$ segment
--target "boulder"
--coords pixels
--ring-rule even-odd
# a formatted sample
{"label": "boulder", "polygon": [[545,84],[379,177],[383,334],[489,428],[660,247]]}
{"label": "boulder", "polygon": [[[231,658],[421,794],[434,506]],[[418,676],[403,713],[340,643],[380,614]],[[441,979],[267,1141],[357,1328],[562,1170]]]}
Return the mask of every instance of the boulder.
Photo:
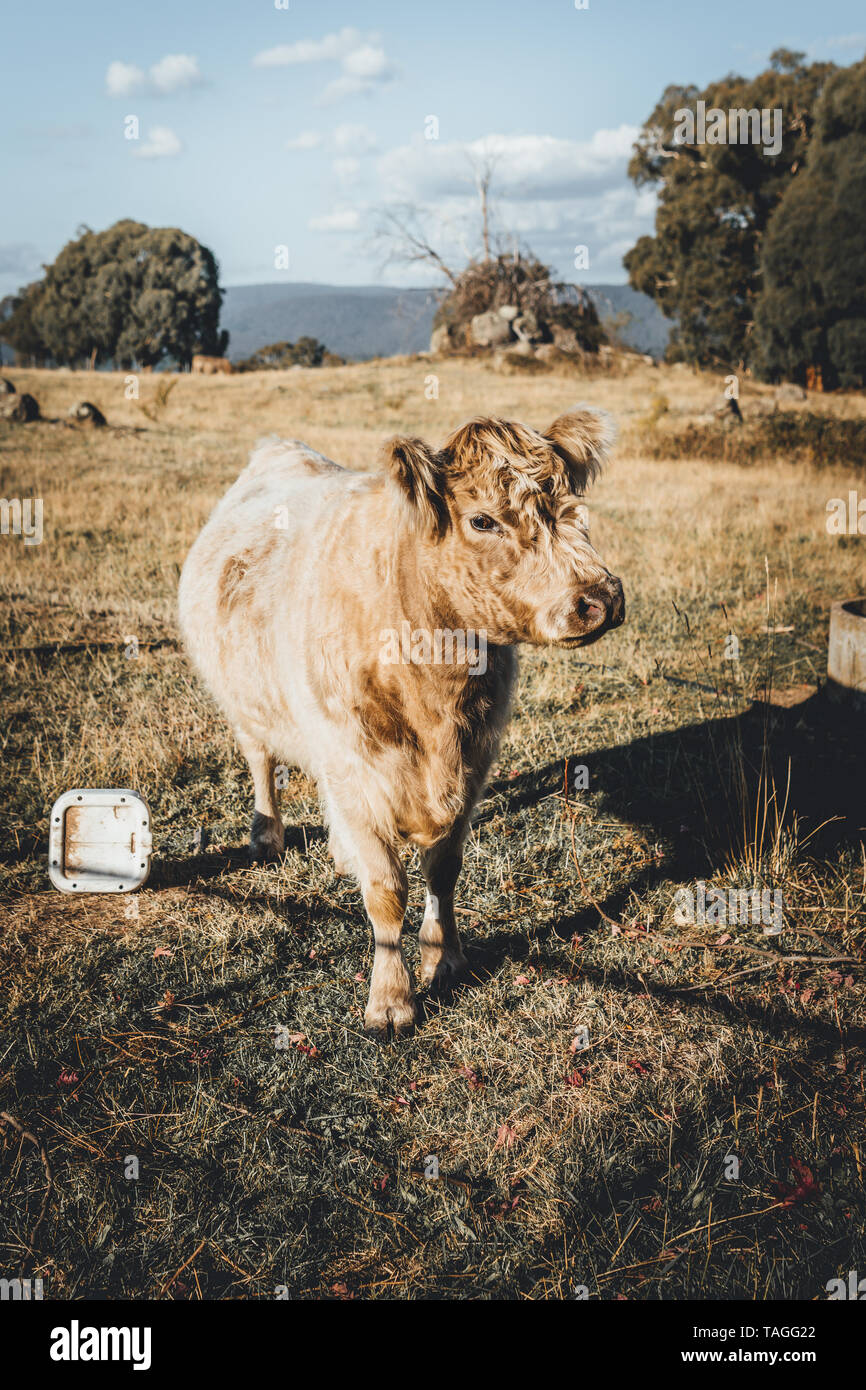
{"label": "boulder", "polygon": [[535,315],[528,311],[515,318],[512,323],[513,331],[518,338],[527,343],[538,342],[543,339],[544,334]]}
{"label": "boulder", "polygon": [[511,326],[508,321],[494,311],[473,316],[470,323],[470,338],[474,344],[484,347],[498,347],[512,340]]}
{"label": "boulder", "polygon": [[444,324],[433,329],[430,342],[430,350],[432,354],[449,352],[453,347],[453,342],[451,330],[448,325]]}
{"label": "boulder", "polygon": [[776,400],[781,402],[792,401],[802,401],[807,399],[807,393],[805,389],[794,383],[786,382],[777,387],[775,393]]}
{"label": "boulder", "polygon": [[551,330],[554,345],[563,352],[580,353],[582,350],[575,330],[554,323]]}
{"label": "boulder", "polygon": [[513,305],[501,305],[498,310],[499,315],[504,319],[510,322],[518,317],[519,311],[517,307]]}
{"label": "boulder", "polygon": [[99,408],[90,402],[84,401],[70,407],[67,414],[80,422],[96,427],[104,427],[107,423],[105,417]]}
{"label": "boulder", "polygon": [[40,418],[39,406],[35,398],[27,393],[13,396],[0,406],[0,417],[20,423],[26,423],[34,421]]}

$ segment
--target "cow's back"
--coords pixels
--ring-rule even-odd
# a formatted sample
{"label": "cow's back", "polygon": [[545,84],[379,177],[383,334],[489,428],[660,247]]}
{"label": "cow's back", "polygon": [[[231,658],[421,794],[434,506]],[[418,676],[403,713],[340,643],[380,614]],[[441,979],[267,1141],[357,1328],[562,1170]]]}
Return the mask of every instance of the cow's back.
{"label": "cow's back", "polygon": [[326,570],[330,538],[351,519],[353,494],[370,490],[368,477],[343,468],[298,441],[268,439],[255,448],[248,465],[219,503],[195,542],[184,565],[179,586],[179,618],[187,649],[210,689],[233,722],[262,727],[276,715],[288,726],[294,713],[311,702],[306,669],[307,637]]}

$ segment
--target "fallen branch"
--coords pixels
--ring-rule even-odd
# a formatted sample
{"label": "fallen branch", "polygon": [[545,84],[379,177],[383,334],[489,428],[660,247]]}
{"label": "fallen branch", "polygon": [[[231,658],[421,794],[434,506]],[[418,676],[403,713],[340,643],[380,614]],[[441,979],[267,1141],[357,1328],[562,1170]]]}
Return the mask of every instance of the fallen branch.
{"label": "fallen branch", "polygon": [[203,1239],[187,1260],[185,1260],[173,1275],[168,1278],[162,1286],[158,1296],[162,1297],[179,1276],[192,1262],[198,1255],[207,1243],[207,1239]]}

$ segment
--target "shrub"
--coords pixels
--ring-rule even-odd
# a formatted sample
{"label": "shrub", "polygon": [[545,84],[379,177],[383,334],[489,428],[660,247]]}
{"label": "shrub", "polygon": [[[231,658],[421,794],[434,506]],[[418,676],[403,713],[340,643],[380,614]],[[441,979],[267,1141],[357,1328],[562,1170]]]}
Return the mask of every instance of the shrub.
{"label": "shrub", "polygon": [[302,336],[295,343],[284,341],[269,345],[258,350],[248,358],[236,363],[235,371],[280,370],[295,366],[314,367],[325,365],[342,365],[344,359],[330,352],[323,343],[312,337]]}
{"label": "shrub", "polygon": [[866,418],[846,419],[809,412],[776,412],[751,421],[745,420],[742,426],[733,432],[722,425],[690,423],[676,432],[654,430],[641,439],[641,448],[649,457],[661,459],[701,459],[749,464],[768,458],[781,458],[796,463],[806,463],[818,466],[862,463],[866,456]]}

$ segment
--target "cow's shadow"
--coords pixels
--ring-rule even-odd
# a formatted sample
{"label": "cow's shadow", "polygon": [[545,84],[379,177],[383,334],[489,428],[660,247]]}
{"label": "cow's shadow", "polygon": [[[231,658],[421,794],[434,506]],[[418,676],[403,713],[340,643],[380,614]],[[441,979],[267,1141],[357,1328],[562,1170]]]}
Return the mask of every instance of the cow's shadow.
{"label": "cow's shadow", "polygon": [[[753,832],[756,813],[767,807],[764,841],[772,839],[776,808],[789,828],[797,821],[801,840],[810,834],[809,853],[819,858],[841,842],[866,839],[866,733],[862,720],[819,692],[789,709],[758,701],[742,714],[712,718],[591,752],[576,749],[567,757],[510,780],[493,780],[475,815],[479,822],[529,809],[569,786],[569,804],[634,825],[664,846],[657,864],[640,870],[601,904],[614,917],[627,896],[661,879],[690,881],[722,872],[730,858],[732,844],[741,844],[746,836],[743,811]],[[155,886],[160,887],[216,878],[250,864],[245,845],[163,860],[154,873]],[[327,837],[321,824],[286,823],[286,849],[302,850]],[[576,788],[578,767],[586,764],[589,774],[588,798]],[[237,839],[245,837],[246,826],[237,826]]]}
{"label": "cow's shadow", "polygon": [[[154,866],[149,883],[152,888],[189,887],[200,881],[211,881],[252,867],[248,842],[249,823],[239,824],[222,828],[224,832],[213,837],[217,841],[228,840],[232,842],[216,848],[212,846],[197,852],[191,849],[183,855],[169,852],[154,860]],[[285,825],[285,851],[305,851],[311,844],[327,840],[327,832],[321,824],[290,822]],[[275,872],[280,861],[275,861],[272,866]]]}
{"label": "cow's shadow", "polygon": [[[598,903],[608,916],[620,918],[632,894],[649,891],[661,881],[692,882],[722,874],[731,862],[731,848],[744,840],[743,807],[750,828],[764,803],[768,802],[764,841],[772,840],[775,817],[772,788],[787,828],[796,822],[801,842],[809,835],[807,853],[819,860],[846,843],[854,846],[866,839],[866,739],[862,721],[819,692],[791,709],[757,702],[742,714],[713,718],[587,753],[577,747],[569,756],[511,780],[493,780],[476,814],[480,822],[529,810],[548,797],[564,791],[567,764],[570,805],[590,811],[586,825],[591,836],[593,819],[608,815],[639,829],[659,847],[657,856],[620,880]],[[558,914],[532,928],[506,926],[466,945],[471,973],[458,988],[473,987],[501,970],[504,959],[526,959],[545,936],[562,940],[599,929],[597,906],[585,901],[573,911]],[[231,885],[218,880],[249,863],[246,848],[233,848],[218,855],[195,855],[160,866],[157,886],[211,879],[208,892],[233,898]],[[282,900],[278,908],[289,926],[332,916],[333,904],[313,909],[309,901]],[[286,848],[302,849],[326,836],[321,825],[286,825]],[[367,922],[359,894],[355,905],[346,904],[345,917],[360,924]],[[577,767],[584,763],[589,771],[588,795],[575,790]],[[419,1004],[448,1003],[453,991],[447,988]],[[245,894],[244,901],[271,901],[265,888]],[[620,988],[644,986],[622,978]]]}
{"label": "cow's shadow", "polygon": [[[645,890],[660,880],[687,882],[723,873],[737,848],[757,837],[767,850],[775,837],[776,811],[783,819],[782,854],[795,835],[810,856],[821,858],[843,843],[856,844],[866,839],[866,732],[862,718],[818,692],[790,709],[759,701],[739,715],[721,716],[588,753],[580,752],[510,781],[493,781],[478,813],[480,820],[529,808],[566,787],[566,765],[569,785],[574,789],[578,765],[585,764],[589,773],[588,795],[571,790],[570,803],[636,826],[661,845],[659,857],[603,900],[601,907],[616,918],[632,892]],[[569,935],[599,920],[595,909],[587,908],[557,922],[557,935]]]}

